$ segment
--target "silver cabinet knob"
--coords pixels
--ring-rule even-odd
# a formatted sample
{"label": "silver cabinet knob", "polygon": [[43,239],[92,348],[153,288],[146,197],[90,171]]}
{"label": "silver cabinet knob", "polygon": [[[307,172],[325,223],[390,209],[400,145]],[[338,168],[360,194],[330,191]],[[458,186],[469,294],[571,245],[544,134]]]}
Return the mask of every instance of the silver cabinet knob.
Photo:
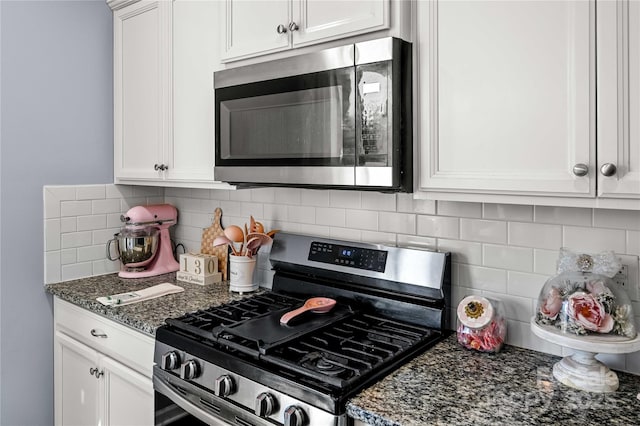
{"label": "silver cabinet knob", "polygon": [[297,31],[299,28],[299,27],[295,22],[291,22],[289,25],[289,30],[293,32],[293,31]]}
{"label": "silver cabinet knob", "polygon": [[162,169],[160,167],[162,166],[159,164],[154,164],[154,170],[158,171]]}
{"label": "silver cabinet knob", "polygon": [[606,177],[610,177],[616,174],[617,169],[615,165],[611,163],[606,163],[601,166],[600,171],[602,175]]}
{"label": "silver cabinet knob", "polygon": [[277,30],[276,28],[278,34],[283,34],[287,32],[287,28],[282,24],[281,24],[277,26]]}
{"label": "silver cabinet knob", "polygon": [[168,166],[164,164],[154,164],[154,170],[159,171],[164,171],[168,169]]}
{"label": "silver cabinet knob", "polygon": [[579,164],[574,165],[573,170],[574,175],[580,177],[587,175],[589,170],[588,166],[582,163],[577,163]]}

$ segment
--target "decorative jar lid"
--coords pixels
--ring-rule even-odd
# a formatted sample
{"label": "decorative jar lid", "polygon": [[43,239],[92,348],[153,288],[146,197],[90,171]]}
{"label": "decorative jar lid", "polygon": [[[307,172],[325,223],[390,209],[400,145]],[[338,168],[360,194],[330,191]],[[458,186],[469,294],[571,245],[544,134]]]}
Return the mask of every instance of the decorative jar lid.
{"label": "decorative jar lid", "polygon": [[475,329],[485,327],[490,323],[494,316],[494,308],[489,300],[481,296],[472,295],[464,298],[459,304],[457,308],[457,315],[461,323],[466,326]]}
{"label": "decorative jar lid", "polygon": [[539,295],[535,317],[535,322],[559,333],[565,333],[575,336],[610,336],[618,341],[636,338],[636,330],[631,302],[625,290],[611,279],[621,269],[620,260],[611,252],[605,252],[595,255],[575,253],[562,248],[558,262],[558,274],[546,282]]}

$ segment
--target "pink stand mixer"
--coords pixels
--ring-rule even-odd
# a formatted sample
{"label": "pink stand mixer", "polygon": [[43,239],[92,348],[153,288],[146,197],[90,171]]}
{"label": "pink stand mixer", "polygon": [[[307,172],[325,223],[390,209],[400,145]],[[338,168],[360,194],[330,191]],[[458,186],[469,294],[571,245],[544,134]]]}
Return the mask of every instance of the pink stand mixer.
{"label": "pink stand mixer", "polygon": [[[107,257],[113,261],[120,260],[122,265],[119,276],[125,278],[140,278],[154,276],[179,270],[179,264],[174,257],[169,231],[169,227],[177,223],[177,211],[174,206],[167,204],[157,204],[159,205],[138,206],[131,208],[121,217],[121,221],[125,223],[119,234],[115,234],[113,239],[107,243]],[[117,257],[111,257],[111,244],[117,242]]]}

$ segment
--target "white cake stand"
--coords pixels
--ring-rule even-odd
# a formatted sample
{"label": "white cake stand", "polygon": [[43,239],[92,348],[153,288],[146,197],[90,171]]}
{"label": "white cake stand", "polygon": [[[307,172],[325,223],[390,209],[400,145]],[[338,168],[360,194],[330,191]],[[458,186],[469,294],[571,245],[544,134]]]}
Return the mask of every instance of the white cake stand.
{"label": "white cake stand", "polygon": [[572,355],[565,357],[554,365],[553,374],[556,379],[565,385],[585,391],[603,393],[617,390],[619,383],[617,375],[604,364],[596,359],[595,355],[599,353],[621,354],[634,352],[640,350],[640,335],[631,340],[622,336],[608,335],[596,336],[598,335],[579,336],[561,332],[554,326],[542,326],[536,323],[534,318],[530,321],[531,329],[536,336],[553,343],[576,350]]}

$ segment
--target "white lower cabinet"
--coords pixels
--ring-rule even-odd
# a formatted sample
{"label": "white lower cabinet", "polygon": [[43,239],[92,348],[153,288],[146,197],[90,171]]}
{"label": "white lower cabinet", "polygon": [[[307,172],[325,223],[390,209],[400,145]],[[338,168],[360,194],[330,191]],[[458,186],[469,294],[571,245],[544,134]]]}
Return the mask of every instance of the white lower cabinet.
{"label": "white lower cabinet", "polygon": [[[154,425],[154,394],[151,376],[151,369],[153,361],[153,339],[147,336],[55,298],[54,374],[55,390],[55,425],[150,426]],[[137,344],[131,344],[131,340],[138,340]]]}

